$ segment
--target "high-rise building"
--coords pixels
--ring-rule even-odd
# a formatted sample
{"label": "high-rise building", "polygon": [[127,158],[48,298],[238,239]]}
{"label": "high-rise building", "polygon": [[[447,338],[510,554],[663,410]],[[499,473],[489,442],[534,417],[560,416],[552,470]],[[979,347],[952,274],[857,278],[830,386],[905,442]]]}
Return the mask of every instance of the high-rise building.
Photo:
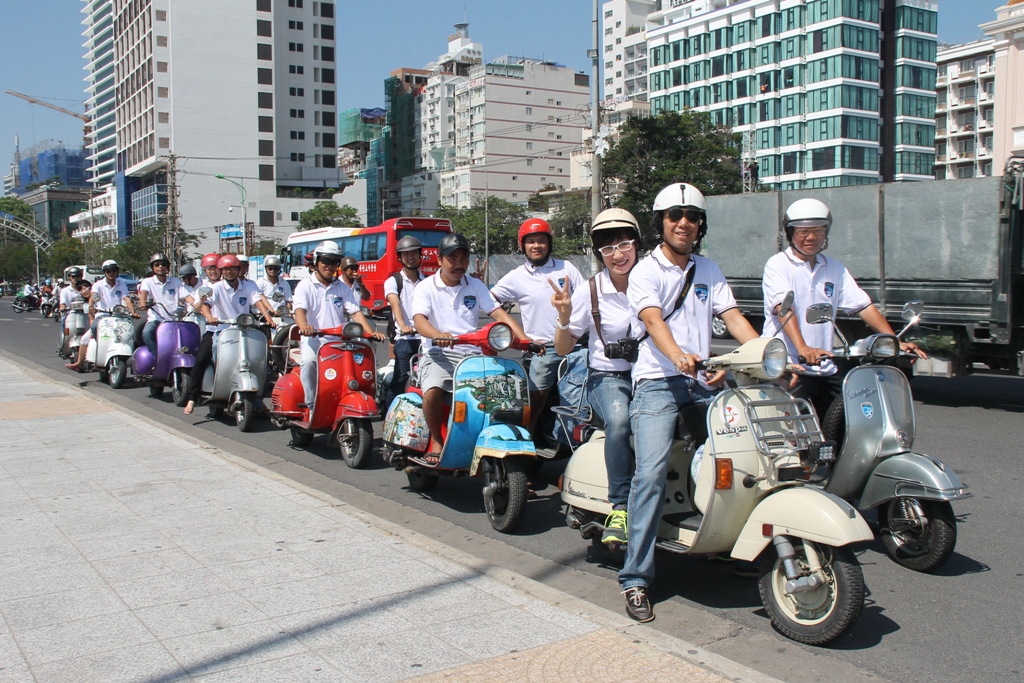
{"label": "high-rise building", "polygon": [[658,4],[653,0],[609,0],[602,5],[602,39],[603,49],[599,56],[603,64],[602,74],[604,99],[614,101],[632,100],[646,101],[648,88],[647,42],[644,29],[648,15],[656,9]]}
{"label": "high-rise building", "polygon": [[1024,0],[1009,0],[1006,5],[996,9],[997,19],[979,26],[994,41],[996,90],[995,95],[994,122],[999,125],[994,128],[993,153],[996,166],[995,173],[1001,174],[1008,158],[1012,155],[1024,156],[1024,97],[1020,85],[1024,80]]}
{"label": "high-rise building", "polygon": [[82,148],[68,148],[58,141],[49,139],[38,143],[28,150],[18,150],[12,168],[12,181],[11,194],[23,194],[45,184],[56,187],[88,188],[86,151]]}
{"label": "high-rise building", "polygon": [[92,119],[88,156],[89,182],[98,188],[113,182],[116,171],[116,130],[114,32],[113,0],[83,0],[82,13],[86,16],[83,20],[85,41],[86,98],[85,109]]}
{"label": "high-rise building", "polygon": [[[173,155],[178,189],[177,211],[183,229],[201,236],[208,247],[216,241],[219,228],[242,214],[260,235],[282,236],[296,226],[299,214],[349,181],[337,168],[335,3],[310,0],[253,0],[248,3],[212,3],[198,0],[86,0],[91,82],[96,82],[112,67],[114,102],[118,236],[131,235],[134,225],[153,221],[166,213],[171,181],[168,171]],[[91,111],[99,112],[107,88],[97,86]],[[114,50],[97,60],[97,46],[105,48],[108,34]],[[104,152],[99,134],[93,145],[97,158]]]}
{"label": "high-rise building", "polygon": [[654,116],[661,111],[690,109],[710,113],[716,123],[752,137],[762,184],[779,190],[932,178],[934,155],[935,70],[937,3],[932,0],[675,0],[649,15],[646,30],[650,62],[649,95]]}
{"label": "high-rise building", "polygon": [[993,175],[994,110],[996,85],[994,40],[989,39],[961,45],[944,46],[937,51],[937,92],[935,149],[936,153],[935,177],[939,179],[972,177]]}

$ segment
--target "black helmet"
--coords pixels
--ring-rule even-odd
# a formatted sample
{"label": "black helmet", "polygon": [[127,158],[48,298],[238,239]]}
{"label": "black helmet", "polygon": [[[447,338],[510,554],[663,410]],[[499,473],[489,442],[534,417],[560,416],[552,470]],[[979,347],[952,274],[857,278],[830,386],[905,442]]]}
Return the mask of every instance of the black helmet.
{"label": "black helmet", "polygon": [[167,255],[161,252],[158,252],[153,254],[150,258],[149,263],[151,267],[155,263],[160,262],[164,262],[170,265],[170,260]]}
{"label": "black helmet", "polygon": [[418,251],[422,249],[422,244],[418,239],[411,235],[407,235],[398,241],[396,251],[400,253],[407,251]]}
{"label": "black helmet", "polygon": [[184,264],[179,271],[179,276],[181,277],[194,276],[198,274],[195,268],[192,264]]}
{"label": "black helmet", "polygon": [[443,236],[439,244],[438,251],[438,256],[447,256],[459,249],[463,249],[469,252],[469,243],[466,237],[458,233],[448,233]]}
{"label": "black helmet", "polygon": [[70,278],[82,278],[82,270],[76,267],[69,269],[68,274]]}

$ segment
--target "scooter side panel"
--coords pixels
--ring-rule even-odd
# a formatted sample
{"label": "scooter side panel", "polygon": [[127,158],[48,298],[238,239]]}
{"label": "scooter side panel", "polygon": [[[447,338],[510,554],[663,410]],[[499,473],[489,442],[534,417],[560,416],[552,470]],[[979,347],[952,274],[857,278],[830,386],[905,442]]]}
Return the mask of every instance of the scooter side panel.
{"label": "scooter side panel", "polygon": [[502,458],[514,456],[536,457],[536,450],[529,431],[523,426],[498,423],[487,426],[481,431],[477,439],[470,468],[470,475],[476,474],[481,458],[486,457]]}
{"label": "scooter side panel", "polygon": [[[198,350],[200,338],[198,325],[192,322],[168,321],[162,323],[158,326],[156,335],[157,347],[157,355],[152,373],[156,379],[167,379],[172,369],[176,367],[192,367],[194,363],[194,357]],[[178,353],[180,348],[188,348],[187,354]],[[180,361],[184,356],[188,356],[190,362],[184,363]]]}
{"label": "scooter side panel", "polygon": [[97,329],[95,337],[95,356],[91,349],[89,360],[100,367],[105,367],[112,357],[121,356],[128,358],[132,356],[134,345],[134,324],[131,318],[113,315],[101,317],[97,325]]}
{"label": "scooter side panel", "polygon": [[928,456],[914,453],[905,453],[887,459],[878,464],[868,480],[859,503],[861,509],[875,507],[895,497],[902,496],[944,501],[960,500],[969,496],[966,487],[952,470],[937,460]]}
{"label": "scooter side panel", "polygon": [[[853,507],[838,497],[810,487],[793,487],[779,490],[762,500],[751,513],[738,537],[731,553],[734,558],[749,561],[755,560],[776,535],[794,536],[835,547],[873,539],[872,531],[866,522]],[[763,525],[771,525],[771,535],[765,536]]]}
{"label": "scooter side panel", "polygon": [[859,498],[870,475],[880,461],[891,456],[909,451],[915,432],[912,398],[908,382],[902,372],[895,368],[871,365],[856,368],[846,375],[843,385],[843,395],[845,403],[846,436],[838,459],[826,490],[848,500]]}
{"label": "scooter side panel", "polygon": [[562,479],[561,500],[568,505],[603,515],[611,514],[612,506],[608,498],[608,483],[604,455],[605,438],[603,432],[599,431],[593,434],[589,440],[574,451],[565,468]]}
{"label": "scooter side panel", "polygon": [[425,452],[429,446],[429,432],[422,408],[422,398],[420,394],[410,392],[398,396],[392,403],[385,420],[383,428],[383,439],[385,443],[417,452]]}

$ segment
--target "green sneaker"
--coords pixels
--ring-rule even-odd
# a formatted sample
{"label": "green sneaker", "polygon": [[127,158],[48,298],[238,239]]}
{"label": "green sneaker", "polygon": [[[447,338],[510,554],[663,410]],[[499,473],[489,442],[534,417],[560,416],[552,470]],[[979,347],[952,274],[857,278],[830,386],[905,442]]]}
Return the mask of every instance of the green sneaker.
{"label": "green sneaker", "polygon": [[628,524],[627,511],[623,509],[614,509],[606,519],[602,536],[602,543],[624,545],[627,543],[627,534]]}

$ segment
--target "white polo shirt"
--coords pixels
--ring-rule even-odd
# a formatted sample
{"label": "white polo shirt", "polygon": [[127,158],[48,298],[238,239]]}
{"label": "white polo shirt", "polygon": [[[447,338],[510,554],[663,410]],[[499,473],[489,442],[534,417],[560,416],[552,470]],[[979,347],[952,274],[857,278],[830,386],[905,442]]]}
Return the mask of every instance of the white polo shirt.
{"label": "white polo shirt", "polygon": [[123,298],[129,295],[129,289],[126,281],[122,278],[118,276],[112,285],[107,283],[106,278],[103,278],[93,283],[92,288],[92,294],[96,301],[96,309],[112,310],[115,305],[124,305]]}
{"label": "white polo shirt", "polygon": [[[684,353],[695,354],[704,360],[711,355],[712,318],[738,306],[718,264],[707,258],[691,254],[685,270],[671,262],[663,251],[660,245],[652,253],[640,261],[631,272],[627,294],[634,318],[634,337],[640,337],[646,330],[638,315],[646,308],[656,307],[661,309],[676,342]],[[649,335],[640,345],[638,359],[633,368],[633,384],[641,379],[670,377],[680,375],[671,360],[661,353]],[[679,310],[671,314],[684,285],[687,272],[692,268],[696,269],[691,288]]]}
{"label": "white polo shirt", "polygon": [[[237,288],[232,288],[228,281],[223,279],[212,285],[212,292],[207,301],[215,318],[221,321],[231,320],[242,314],[250,313],[250,307],[263,295],[252,281],[239,278],[236,282]],[[224,324],[206,326],[208,331],[218,331],[225,328]]]}
{"label": "white polo shirt", "polygon": [[293,301],[293,295],[290,284],[282,277],[279,277],[277,284],[270,282],[269,278],[260,278],[255,282],[272,308],[276,308],[280,303],[275,304],[273,300],[273,296],[276,292],[280,292],[284,297],[283,301],[288,302]]}
{"label": "white polo shirt", "polygon": [[[579,338],[589,331],[589,357],[588,364],[592,369],[602,371],[630,371],[632,366],[629,362],[621,359],[608,359],[604,354],[604,345],[598,337],[592,311],[591,295],[589,281],[584,281],[575,291],[572,296],[572,312],[569,324],[569,331],[574,337]],[[627,336],[633,316],[630,309],[627,292],[617,292],[610,278],[609,271],[605,268],[595,276],[596,291],[601,320],[601,331],[605,341],[614,342]]]}
{"label": "white polo shirt", "polygon": [[[858,313],[872,304],[870,297],[863,291],[843,264],[822,254],[818,254],[814,262],[805,262],[795,256],[791,247],[769,258],[766,263],[763,276],[763,288],[765,307],[765,322],[762,336],[774,336],[780,329],[780,319],[774,315],[774,309],[790,290],[794,292],[794,309],[804,341],[811,347],[830,351],[833,347],[834,323],[808,324],[805,319],[806,308],[817,303],[832,304],[834,312],[840,310],[849,315]],[[834,363],[826,358],[819,366],[806,366],[806,374],[826,376],[837,372]],[[784,332],[779,336],[787,345],[791,364],[799,362],[795,346]]]}
{"label": "white polo shirt", "polygon": [[575,293],[585,282],[577,268],[570,262],[550,257],[542,266],[536,267],[527,262],[503,276],[491,289],[492,296],[499,302],[515,301],[519,303],[525,335],[534,340],[548,344],[552,342],[558,317],[557,310],[549,303],[553,292],[548,282],[548,278],[557,285],[563,288],[567,278],[570,284],[570,293]]}
{"label": "white polo shirt", "polygon": [[[387,277],[384,283],[384,295],[386,302],[389,295],[394,294],[399,296],[401,312],[407,324],[413,327],[412,307],[415,288],[428,277],[420,270],[418,280],[412,280],[408,277],[404,269],[397,272],[402,282],[402,289],[399,293],[394,275]],[[398,334],[400,339],[413,340],[418,336],[413,334],[403,336]]]}
{"label": "white polo shirt", "polygon": [[182,282],[177,278],[168,276],[162,284],[156,276],[151,276],[140,283],[139,290],[146,293],[151,300],[159,304],[149,309],[147,321],[164,321],[173,320],[173,316],[179,304],[179,300],[187,295]]}
{"label": "white polo shirt", "polygon": [[[352,288],[338,278],[328,285],[324,285],[316,276],[303,279],[297,286],[294,294],[293,307],[296,310],[302,309],[305,313],[308,325],[317,329],[323,329],[341,326],[347,321],[346,314],[354,314],[361,310]],[[303,337],[302,344],[314,350],[319,347],[322,341],[336,341],[341,338],[337,336],[326,336],[321,338]]]}
{"label": "white polo shirt", "polygon": [[[413,316],[424,315],[437,331],[460,335],[475,331],[479,328],[479,317],[481,312],[489,314],[500,306],[482,281],[470,276],[464,276],[458,285],[451,287],[446,286],[441,279],[441,271],[421,281],[415,289],[411,312]],[[463,354],[473,354],[480,353],[480,349],[470,345],[459,345],[450,349]],[[423,339],[423,346],[428,349],[434,345],[431,340]]]}
{"label": "white polo shirt", "polygon": [[59,293],[59,304],[66,306],[70,306],[74,298],[79,295],[78,291],[73,285],[69,284],[62,288]]}

